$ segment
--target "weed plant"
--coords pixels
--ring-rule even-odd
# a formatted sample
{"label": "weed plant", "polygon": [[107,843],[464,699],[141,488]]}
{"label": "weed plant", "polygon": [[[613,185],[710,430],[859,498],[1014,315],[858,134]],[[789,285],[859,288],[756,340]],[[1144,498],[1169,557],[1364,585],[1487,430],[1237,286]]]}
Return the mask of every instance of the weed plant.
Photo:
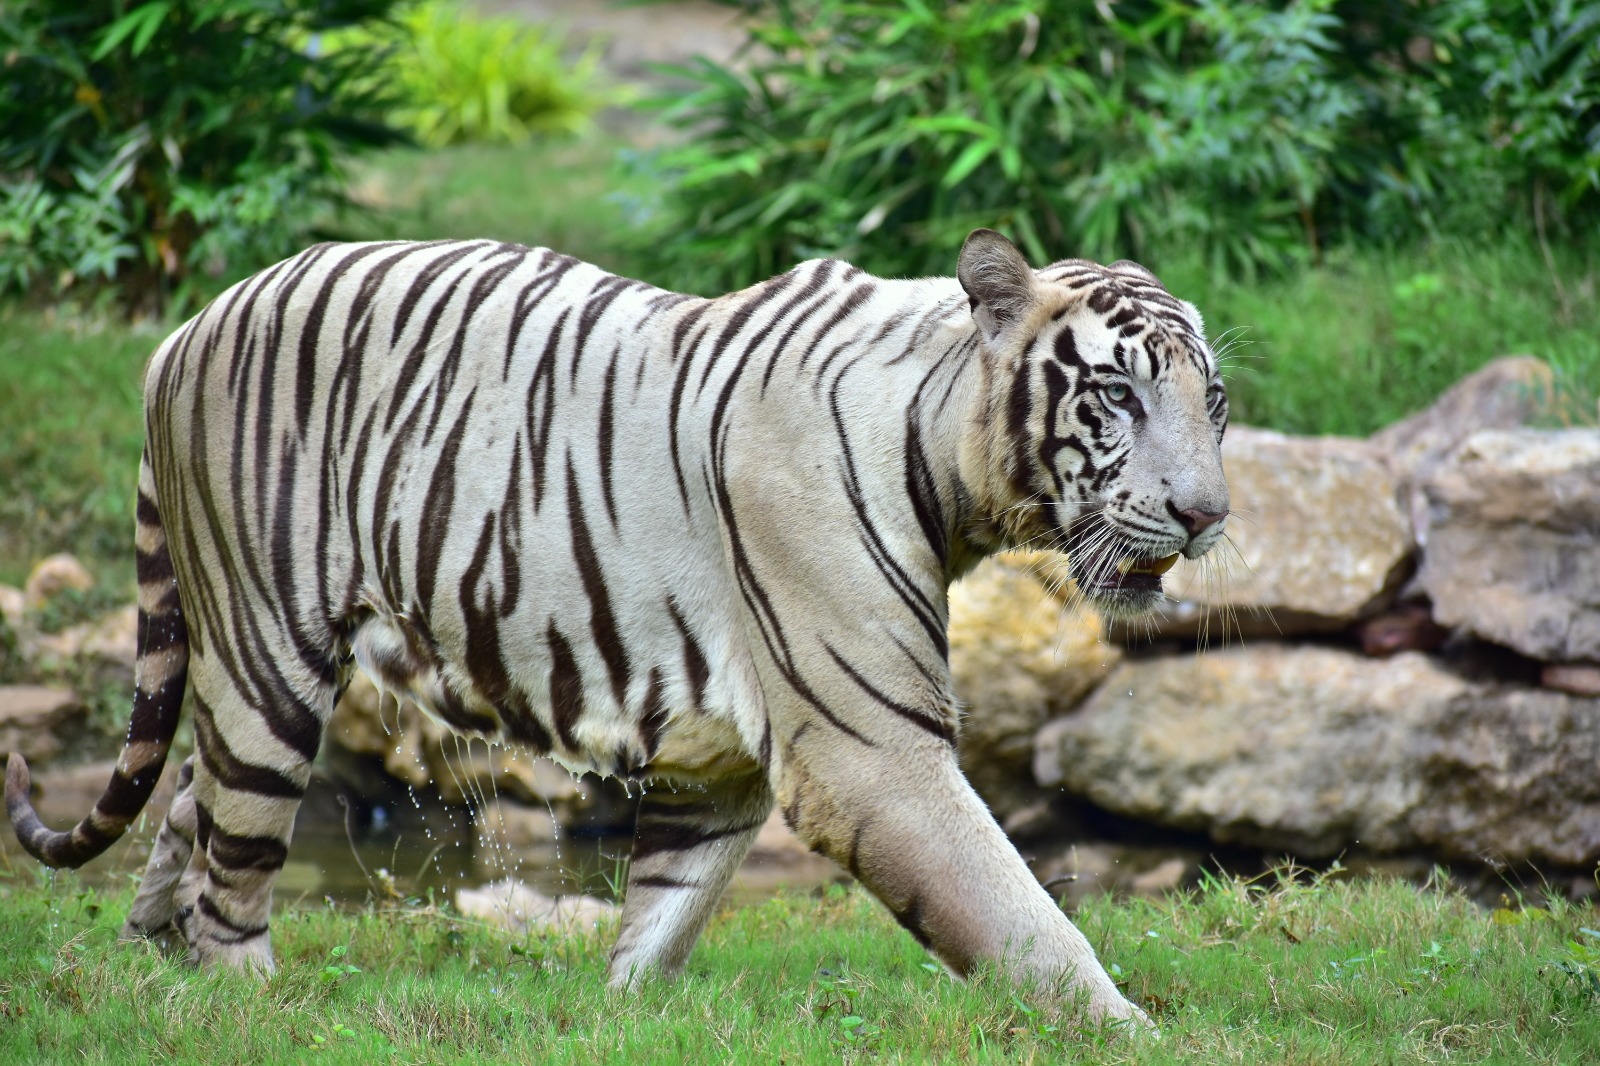
{"label": "weed plant", "polygon": [[329,55],[375,52],[386,58],[373,80],[390,87],[398,100],[390,118],[431,148],[463,143],[522,143],[534,134],[575,134],[587,131],[600,108],[623,99],[615,87],[605,88],[598,73],[599,48],[593,45],[570,60],[561,33],[517,18],[483,16],[472,6],[444,0],[426,0],[404,7],[393,24],[375,20],[322,38],[321,45]]}
{"label": "weed plant", "polygon": [[838,888],[725,911],[714,920],[680,982],[652,982],[625,996],[606,991],[603,976],[609,932],[509,936],[421,902],[349,913],[326,908],[280,911],[273,927],[279,972],[267,979],[191,971],[147,946],[114,943],[129,894],[82,891],[69,874],[50,881],[13,877],[0,884],[0,1058],[9,1062],[298,1061],[311,1051],[332,1061],[594,1063],[772,1062],[1419,1063],[1450,1062],[1574,1063],[1588,1061],[1600,1043],[1600,916],[1590,904],[1480,909],[1445,886],[1282,873],[1254,883],[1218,877],[1169,900],[1088,903],[1075,916],[1114,975],[1162,1027],[1159,1041],[1083,1026],[989,974],[964,984],[952,980],[862,890]]}

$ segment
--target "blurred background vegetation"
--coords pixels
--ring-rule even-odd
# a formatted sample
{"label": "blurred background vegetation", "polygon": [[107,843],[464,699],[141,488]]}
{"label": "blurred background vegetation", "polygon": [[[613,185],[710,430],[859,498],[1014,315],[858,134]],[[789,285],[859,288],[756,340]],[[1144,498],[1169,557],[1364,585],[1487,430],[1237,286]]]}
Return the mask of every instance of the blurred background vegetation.
{"label": "blurred background vegetation", "polygon": [[[731,55],[621,72],[608,40],[541,22],[552,3],[500,0],[491,13],[443,0],[12,0],[0,8],[0,570],[12,582],[42,553],[66,548],[130,575],[132,487],[140,440],[139,371],[158,339],[225,285],[319,238],[482,236],[549,245],[663,286],[710,294],[745,285],[811,256],[841,256],[882,275],[951,273],[961,238],[979,224],[1008,231],[1039,265],[1063,256],[1137,257],[1203,309],[1214,335],[1235,330],[1230,383],[1238,419],[1289,431],[1365,434],[1419,407],[1493,356],[1528,350],[1556,366],[1571,420],[1594,420],[1600,357],[1600,0],[1295,0],[996,0],[748,0],[723,6],[746,43]],[[707,6],[630,3],[632,33],[661,34]]]}

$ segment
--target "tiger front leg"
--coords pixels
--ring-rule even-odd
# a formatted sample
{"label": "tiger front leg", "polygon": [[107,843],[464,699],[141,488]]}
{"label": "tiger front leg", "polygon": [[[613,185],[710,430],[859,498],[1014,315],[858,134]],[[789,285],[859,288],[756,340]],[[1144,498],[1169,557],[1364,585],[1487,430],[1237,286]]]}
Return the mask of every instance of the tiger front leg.
{"label": "tiger front leg", "polygon": [[1016,982],[1070,1006],[1081,1006],[1091,1020],[1150,1024],[1142,1011],[1120,994],[1083,935],[1042,888],[961,773],[951,746],[935,738],[880,733],[866,743],[819,722],[801,727],[788,745],[778,775],[778,797],[785,819],[806,844],[844,866],[888,908],[902,926],[955,973],[964,976],[983,964],[995,965]]}
{"label": "tiger front leg", "polygon": [[669,976],[679,972],[722,895],[772,809],[774,800],[766,774],[758,769],[701,787],[662,787],[648,792],[640,804],[620,933],[610,958],[608,983],[620,988],[651,972]]}

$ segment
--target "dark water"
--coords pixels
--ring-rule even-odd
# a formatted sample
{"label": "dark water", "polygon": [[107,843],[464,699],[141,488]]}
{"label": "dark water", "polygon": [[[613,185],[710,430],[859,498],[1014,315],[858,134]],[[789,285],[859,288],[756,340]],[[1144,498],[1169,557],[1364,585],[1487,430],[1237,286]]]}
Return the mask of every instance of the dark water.
{"label": "dark water", "polygon": [[[550,896],[581,893],[614,900],[619,896],[632,843],[630,809],[607,805],[603,815],[557,829],[558,839],[512,851],[483,849],[472,823],[474,810],[401,791],[378,803],[355,797],[317,775],[300,810],[287,862],[275,886],[274,905],[277,909],[330,901],[336,905],[361,906],[375,899],[411,899],[454,902],[456,891],[513,877]],[[120,887],[138,881],[149,855],[165,807],[154,803],[124,838],[103,855],[67,877],[92,887]],[[728,896],[741,903],[763,899],[781,887],[804,890],[831,882],[838,877],[813,872],[797,876],[793,869],[767,869],[755,860],[742,869]],[[0,825],[0,878],[29,880],[53,875],[19,848],[8,827]],[[45,816],[49,825],[65,829],[66,818]]]}

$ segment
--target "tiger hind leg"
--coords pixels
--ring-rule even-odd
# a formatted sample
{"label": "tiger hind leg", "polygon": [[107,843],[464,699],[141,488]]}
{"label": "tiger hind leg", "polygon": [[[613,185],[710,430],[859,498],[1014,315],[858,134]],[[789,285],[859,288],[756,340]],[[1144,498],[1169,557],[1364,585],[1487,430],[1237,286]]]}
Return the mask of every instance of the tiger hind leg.
{"label": "tiger hind leg", "polygon": [[[337,685],[319,680],[305,684],[311,694],[301,697],[275,666],[291,658],[255,659],[248,674],[251,696],[242,687],[245,683],[208,656],[199,656],[193,676],[196,756],[191,794],[195,843],[189,864],[176,885],[174,923],[188,944],[190,960],[199,964],[270,972],[274,967],[268,931],[273,885],[286,860],[295,817],[306,788],[323,727],[332,710]],[[204,645],[209,654],[216,646],[209,640]]]}
{"label": "tiger hind leg", "polygon": [[193,788],[193,770],[194,756],[190,756],[180,768],[174,797],[157,837],[121,935],[124,940],[146,939],[161,940],[176,932],[173,925],[178,908],[176,893],[180,879],[192,861],[196,829],[196,818]]}
{"label": "tiger hind leg", "polygon": [[704,788],[664,789],[648,792],[640,804],[620,933],[609,960],[608,983],[622,988],[651,972],[670,977],[680,971],[726,888],[774,806],[774,797],[765,773],[758,771],[716,782]]}

